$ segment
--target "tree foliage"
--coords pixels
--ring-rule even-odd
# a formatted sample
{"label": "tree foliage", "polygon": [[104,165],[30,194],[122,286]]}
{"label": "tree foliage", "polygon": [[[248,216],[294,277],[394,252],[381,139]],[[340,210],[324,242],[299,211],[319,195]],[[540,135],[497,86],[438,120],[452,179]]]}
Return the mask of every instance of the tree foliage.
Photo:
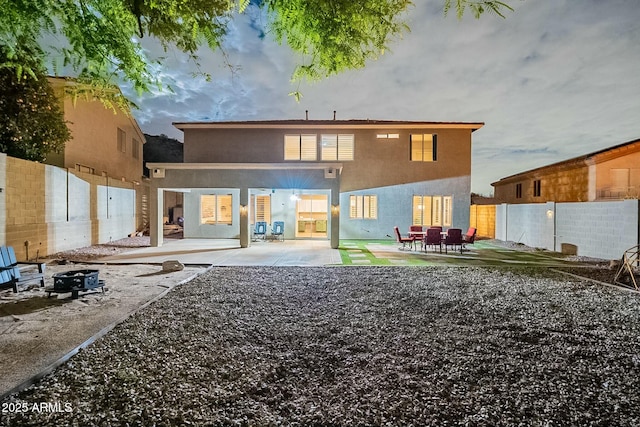
{"label": "tree foliage", "polygon": [[[71,136],[65,122],[63,112],[42,68],[36,59],[41,53],[35,51],[9,50],[0,45],[0,61],[5,65],[0,67],[0,120],[3,124],[0,128],[0,151],[11,156],[36,161],[45,161],[48,153],[61,151]],[[29,71],[22,72],[23,68]]]}
{"label": "tree foliage", "polygon": [[[18,44],[27,44],[29,49],[40,48],[46,52],[47,65],[55,71],[65,67],[72,67],[77,78],[100,97],[116,104],[121,103],[112,87],[115,82],[128,81],[140,93],[163,85],[153,70],[161,65],[162,58],[147,58],[140,44],[141,37],[152,36],[158,39],[165,49],[177,49],[185,53],[197,64],[197,51],[203,44],[216,51],[222,46],[229,23],[237,13],[242,13],[251,3],[267,13],[267,30],[279,43],[287,43],[302,59],[292,74],[294,80],[323,78],[349,69],[362,68],[368,60],[376,58],[387,49],[392,41],[408,29],[402,16],[414,3],[409,0],[128,0],[0,0],[0,43],[10,55],[19,48]],[[444,12],[455,6],[458,16],[462,16],[467,8],[477,17],[488,10],[504,17],[502,10],[511,9],[505,2],[493,0],[439,0],[444,2]],[[14,63],[16,72],[30,72],[31,66],[26,62],[19,71]]]}

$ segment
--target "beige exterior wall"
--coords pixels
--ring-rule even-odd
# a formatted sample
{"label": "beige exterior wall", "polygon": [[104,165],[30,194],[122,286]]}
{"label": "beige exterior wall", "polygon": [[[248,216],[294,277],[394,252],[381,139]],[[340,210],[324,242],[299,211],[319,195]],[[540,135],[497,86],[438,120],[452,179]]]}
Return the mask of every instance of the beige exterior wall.
{"label": "beige exterior wall", "polygon": [[41,256],[48,254],[47,238],[48,230],[45,220],[45,171],[46,165],[6,156],[6,207],[5,214],[6,220],[5,244],[13,247],[19,260],[27,259],[27,249],[30,257]]}
{"label": "beige exterior wall", "polygon": [[[102,175],[131,182],[138,182],[142,181],[143,146],[145,139],[143,134],[135,120],[130,116],[117,109],[115,111],[106,107],[99,100],[88,100],[79,98],[74,102],[68,95],[63,101],[64,116],[73,138],[66,144],[63,156],[52,155],[47,163],[69,169],[86,171],[91,169],[95,175]],[[65,79],[49,78],[58,96],[62,97],[62,85],[66,83]],[[124,130],[125,142],[124,152],[119,150],[118,143],[118,129]],[[137,144],[137,159],[134,155],[134,144]]]}
{"label": "beige exterior wall", "polygon": [[[518,174],[493,183],[496,200],[501,203],[519,204],[526,203],[540,203],[549,201],[560,202],[578,202],[613,199],[640,198],[640,140],[636,140],[583,156]],[[534,184],[535,180],[540,180],[541,194],[534,197]],[[519,183],[522,187],[522,197],[516,197],[516,187]]]}
{"label": "beige exterior wall", "polygon": [[[471,158],[471,129],[452,129],[433,127],[418,127],[410,129],[402,129],[381,126],[374,128],[342,127],[338,128],[320,127],[314,128],[264,129],[185,129],[184,163],[284,163],[284,134],[316,134],[319,142],[321,134],[354,134],[354,161],[338,161],[344,165],[341,176],[341,191],[348,191],[425,181],[470,176]],[[437,134],[437,161],[433,162],[410,161],[410,137],[411,133]],[[377,133],[398,133],[399,139],[377,139]],[[303,161],[292,161],[292,163],[306,163]]]}
{"label": "beige exterior wall", "polygon": [[[574,201],[588,201],[589,172],[587,165],[583,164],[572,168],[554,168],[539,170],[534,173],[520,175],[516,178],[495,185],[495,198],[501,202],[514,204],[521,203],[541,203],[549,201],[565,202]],[[540,180],[540,196],[535,196],[534,191],[534,182]],[[517,198],[516,187],[519,183],[522,189],[521,196]]]}
{"label": "beige exterior wall", "polygon": [[595,165],[596,169],[596,195],[598,199],[621,198],[640,198],[640,152],[631,152],[624,156],[603,161]]}

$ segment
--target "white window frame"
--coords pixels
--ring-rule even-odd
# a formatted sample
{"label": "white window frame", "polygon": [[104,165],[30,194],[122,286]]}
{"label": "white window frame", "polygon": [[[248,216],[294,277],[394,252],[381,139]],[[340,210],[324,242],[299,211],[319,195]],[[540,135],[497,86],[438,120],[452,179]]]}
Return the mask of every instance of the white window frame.
{"label": "white window frame", "polygon": [[431,195],[414,195],[412,199],[412,225],[431,226],[452,226],[453,202],[453,196]]}
{"label": "white window frame", "polygon": [[353,134],[321,134],[321,160],[326,161],[350,161],[354,159],[355,139]]}
{"label": "white window frame", "polygon": [[[204,194],[200,196],[200,225],[233,225],[233,198],[232,194]],[[226,212],[227,207],[229,211]]]}
{"label": "white window frame", "polygon": [[377,195],[350,195],[349,216],[350,219],[367,219],[376,220],[378,217],[378,210]]}
{"label": "white window frame", "polygon": [[284,137],[284,160],[305,161],[317,161],[317,134],[286,134]]}

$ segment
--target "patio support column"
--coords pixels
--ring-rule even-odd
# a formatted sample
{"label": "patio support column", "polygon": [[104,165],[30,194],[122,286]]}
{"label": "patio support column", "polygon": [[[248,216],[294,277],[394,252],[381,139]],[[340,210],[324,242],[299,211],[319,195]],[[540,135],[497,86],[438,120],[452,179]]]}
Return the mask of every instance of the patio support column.
{"label": "patio support column", "polygon": [[247,248],[250,243],[249,216],[249,189],[246,187],[242,187],[240,190],[240,244],[241,248]]}
{"label": "patio support column", "polygon": [[340,214],[340,194],[339,189],[335,188],[331,190],[331,229],[330,244],[332,249],[338,249],[339,245]]}
{"label": "patio support column", "polygon": [[150,243],[150,247],[158,247],[163,245],[163,213],[164,209],[163,204],[163,200],[164,190],[153,185],[152,184],[149,193],[149,201]]}

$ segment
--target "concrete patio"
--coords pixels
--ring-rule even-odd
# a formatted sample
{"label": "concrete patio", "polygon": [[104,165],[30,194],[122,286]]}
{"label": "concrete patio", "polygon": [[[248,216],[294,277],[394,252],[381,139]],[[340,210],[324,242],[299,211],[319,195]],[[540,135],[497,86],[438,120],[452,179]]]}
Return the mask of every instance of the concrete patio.
{"label": "concrete patio", "polygon": [[252,242],[248,248],[240,248],[239,240],[235,239],[166,239],[161,247],[149,247],[131,250],[121,254],[103,258],[100,261],[110,264],[159,264],[168,260],[177,260],[186,265],[243,266],[319,266],[337,264],[342,264],[339,249],[331,249],[329,240],[312,240],[260,241]]}

